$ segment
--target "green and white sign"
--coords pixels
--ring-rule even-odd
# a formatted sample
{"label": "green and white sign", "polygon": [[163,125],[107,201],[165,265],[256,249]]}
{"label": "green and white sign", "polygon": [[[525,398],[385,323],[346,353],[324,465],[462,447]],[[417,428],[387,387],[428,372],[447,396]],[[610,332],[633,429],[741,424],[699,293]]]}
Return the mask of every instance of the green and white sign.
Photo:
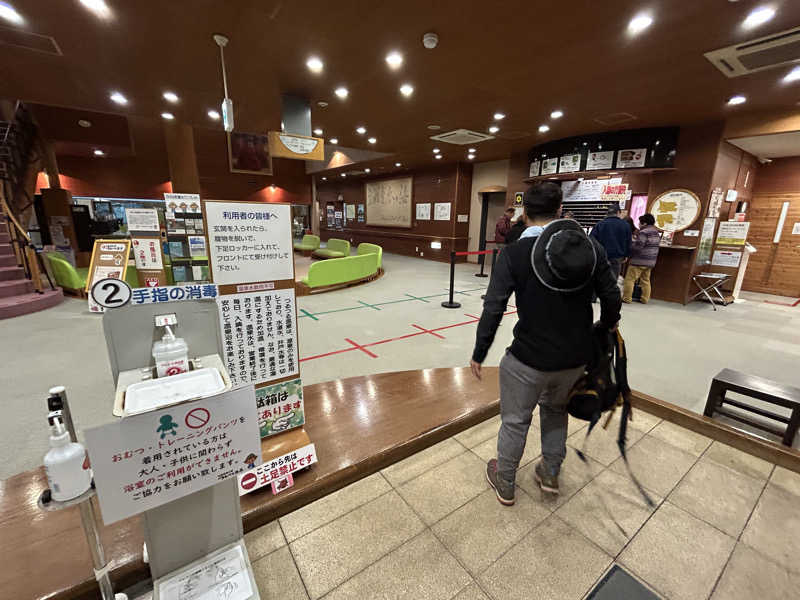
{"label": "green and white sign", "polygon": [[301,378],[293,380],[259,388],[256,391],[256,399],[258,414],[258,419],[261,438],[268,437],[303,425],[305,421],[302,385]]}

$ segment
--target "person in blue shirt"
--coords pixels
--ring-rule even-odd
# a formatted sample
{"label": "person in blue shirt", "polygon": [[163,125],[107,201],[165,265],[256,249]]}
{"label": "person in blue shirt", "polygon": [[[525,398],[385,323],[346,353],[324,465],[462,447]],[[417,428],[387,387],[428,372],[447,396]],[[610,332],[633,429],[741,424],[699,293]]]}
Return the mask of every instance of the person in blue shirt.
{"label": "person in blue shirt", "polygon": [[631,251],[632,233],[628,224],[619,217],[620,209],[618,205],[612,204],[608,209],[607,216],[594,226],[590,234],[602,245],[605,250],[616,281],[620,273],[622,265],[629,256]]}

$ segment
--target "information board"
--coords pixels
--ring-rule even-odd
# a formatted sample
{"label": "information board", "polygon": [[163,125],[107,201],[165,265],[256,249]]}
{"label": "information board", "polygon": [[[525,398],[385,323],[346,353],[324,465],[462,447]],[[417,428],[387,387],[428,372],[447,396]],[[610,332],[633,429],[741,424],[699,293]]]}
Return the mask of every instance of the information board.
{"label": "information board", "polygon": [[408,177],[368,182],[364,184],[366,211],[366,224],[371,226],[400,227],[411,228],[412,210],[413,177]]}
{"label": "information board", "polygon": [[665,192],[658,196],[650,207],[650,211],[655,217],[656,227],[666,232],[678,232],[687,228],[698,218],[700,211],[700,201],[696,194],[689,190],[681,189],[673,189]]}
{"label": "information board", "polygon": [[716,240],[716,245],[725,245],[744,246],[746,241],[749,230],[750,222],[730,221],[721,221],[719,227]]}
{"label": "information board", "polygon": [[[126,274],[131,241],[127,240],[95,240],[86,281],[86,292],[89,292],[94,284],[103,279],[117,279],[124,280]],[[91,312],[100,313],[105,309],[94,301],[89,294],[88,299],[88,305]]]}

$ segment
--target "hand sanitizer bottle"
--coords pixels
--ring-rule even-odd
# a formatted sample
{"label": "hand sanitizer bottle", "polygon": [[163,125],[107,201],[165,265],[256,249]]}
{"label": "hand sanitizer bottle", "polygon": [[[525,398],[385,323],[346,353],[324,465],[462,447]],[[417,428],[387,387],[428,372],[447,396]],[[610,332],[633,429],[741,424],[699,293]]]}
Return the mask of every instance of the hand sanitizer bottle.
{"label": "hand sanitizer bottle", "polygon": [[91,484],[92,474],[87,453],[81,444],[71,442],[69,433],[58,415],[51,415],[48,419],[51,426],[50,449],[43,459],[47,478],[52,498],[57,501],[66,501],[76,498],[88,490]]}
{"label": "hand sanitizer bottle", "polygon": [[166,332],[161,340],[153,342],[152,354],[155,360],[156,365],[157,377],[162,377],[174,375],[189,371],[188,346],[183,338],[176,338],[169,325],[165,325]]}

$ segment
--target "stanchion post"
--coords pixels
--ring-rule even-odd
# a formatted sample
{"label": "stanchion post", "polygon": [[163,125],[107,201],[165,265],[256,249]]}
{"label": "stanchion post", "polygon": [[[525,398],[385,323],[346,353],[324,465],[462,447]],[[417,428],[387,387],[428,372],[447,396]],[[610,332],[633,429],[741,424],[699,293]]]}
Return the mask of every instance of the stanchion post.
{"label": "stanchion post", "polygon": [[461,304],[454,301],[454,287],[455,267],[455,263],[456,253],[451,251],[450,258],[450,279],[449,296],[449,300],[441,303],[442,306],[446,308],[460,308]]}
{"label": "stanchion post", "polygon": [[[485,261],[485,254],[481,253],[479,256],[480,272],[475,274],[476,277],[488,277],[488,275],[484,273]],[[482,252],[485,251],[485,246],[481,250]]]}

